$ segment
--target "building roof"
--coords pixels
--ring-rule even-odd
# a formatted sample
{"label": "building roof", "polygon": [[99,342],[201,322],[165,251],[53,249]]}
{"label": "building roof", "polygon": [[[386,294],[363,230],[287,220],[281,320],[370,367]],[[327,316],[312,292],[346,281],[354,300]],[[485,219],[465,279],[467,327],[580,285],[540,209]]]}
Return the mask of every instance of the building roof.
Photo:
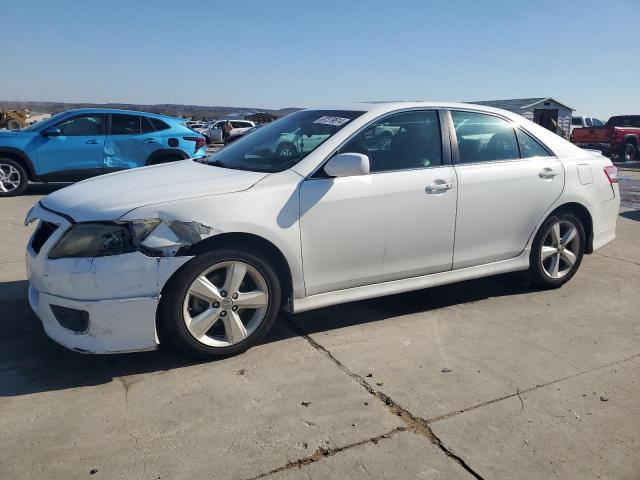
{"label": "building roof", "polygon": [[261,123],[270,122],[278,118],[279,117],[275,115],[267,112],[258,112],[253,114],[245,116],[245,120],[255,121],[256,122]]}
{"label": "building roof", "polygon": [[531,98],[513,99],[501,100],[479,101],[469,102],[471,103],[489,106],[503,109],[515,112],[526,109],[545,102],[551,101],[563,106],[572,111],[576,110],[563,103],[558,101],[551,97],[540,97],[538,98]]}

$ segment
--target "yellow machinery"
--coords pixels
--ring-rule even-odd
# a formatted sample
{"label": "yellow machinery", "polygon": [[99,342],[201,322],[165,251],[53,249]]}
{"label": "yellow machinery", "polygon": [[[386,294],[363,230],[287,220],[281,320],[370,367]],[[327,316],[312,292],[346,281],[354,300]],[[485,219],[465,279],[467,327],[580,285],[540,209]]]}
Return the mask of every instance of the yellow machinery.
{"label": "yellow machinery", "polygon": [[0,129],[5,128],[12,130],[17,130],[23,128],[27,125],[27,116],[24,112],[15,110],[4,110],[0,109]]}

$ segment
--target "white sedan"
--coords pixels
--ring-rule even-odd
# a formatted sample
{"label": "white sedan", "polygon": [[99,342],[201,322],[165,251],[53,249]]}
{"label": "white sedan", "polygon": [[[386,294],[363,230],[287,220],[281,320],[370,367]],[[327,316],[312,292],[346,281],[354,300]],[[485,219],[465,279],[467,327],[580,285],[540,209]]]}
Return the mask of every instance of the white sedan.
{"label": "white sedan", "polygon": [[[337,109],[299,111],[265,126],[203,160],[188,160],[106,175],[81,182],[48,195],[32,208],[25,222],[40,221],[27,247],[30,304],[52,339],[76,351],[99,353],[150,350],[167,341],[195,356],[210,357],[240,353],[260,340],[282,311],[295,313],[337,304],[514,271],[525,271],[540,288],[559,288],[574,276],[584,257],[614,239],[620,199],[616,168],[603,156],[580,149],[556,135],[513,113],[477,105],[438,103],[388,103]],[[295,135],[297,147],[286,157],[265,146]],[[381,143],[379,131],[391,134]]]}

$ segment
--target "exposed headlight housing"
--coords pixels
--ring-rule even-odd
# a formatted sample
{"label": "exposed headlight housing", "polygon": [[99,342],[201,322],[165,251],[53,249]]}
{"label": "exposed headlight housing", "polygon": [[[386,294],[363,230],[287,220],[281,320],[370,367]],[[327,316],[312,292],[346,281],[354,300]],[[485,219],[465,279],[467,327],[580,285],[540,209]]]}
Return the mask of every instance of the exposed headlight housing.
{"label": "exposed headlight housing", "polygon": [[56,259],[74,257],[95,257],[108,256],[129,253],[136,251],[141,242],[161,223],[161,219],[143,219],[123,222],[90,222],[74,224],[64,235],[49,253],[49,259]]}

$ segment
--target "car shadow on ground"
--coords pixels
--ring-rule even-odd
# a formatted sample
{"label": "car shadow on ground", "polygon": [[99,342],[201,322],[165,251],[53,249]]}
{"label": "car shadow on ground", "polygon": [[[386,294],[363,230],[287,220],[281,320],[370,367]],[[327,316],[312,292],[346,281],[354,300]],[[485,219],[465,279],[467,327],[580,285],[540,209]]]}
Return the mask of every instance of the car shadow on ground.
{"label": "car shadow on ground", "polygon": [[[0,283],[0,311],[4,313],[0,318],[0,397],[19,396],[34,393],[105,384],[117,378],[132,375],[165,371],[203,363],[185,356],[168,348],[162,348],[157,351],[114,355],[85,355],[68,350],[58,345],[47,337],[38,318],[31,312],[27,299],[27,281]],[[521,274],[509,274],[444,286],[327,308],[280,319],[270,333],[261,343],[266,344],[278,342],[297,337],[302,333],[310,334],[379,321],[391,321],[393,317],[442,308],[451,305],[478,301],[490,297],[531,293],[535,291],[522,282]]]}
{"label": "car shadow on ground", "polygon": [[620,216],[627,219],[636,221],[640,221],[640,209],[638,210],[631,210],[619,213]]}
{"label": "car shadow on ground", "polygon": [[623,170],[640,171],[640,161],[634,161],[632,162],[614,162],[614,163],[618,168]]}

